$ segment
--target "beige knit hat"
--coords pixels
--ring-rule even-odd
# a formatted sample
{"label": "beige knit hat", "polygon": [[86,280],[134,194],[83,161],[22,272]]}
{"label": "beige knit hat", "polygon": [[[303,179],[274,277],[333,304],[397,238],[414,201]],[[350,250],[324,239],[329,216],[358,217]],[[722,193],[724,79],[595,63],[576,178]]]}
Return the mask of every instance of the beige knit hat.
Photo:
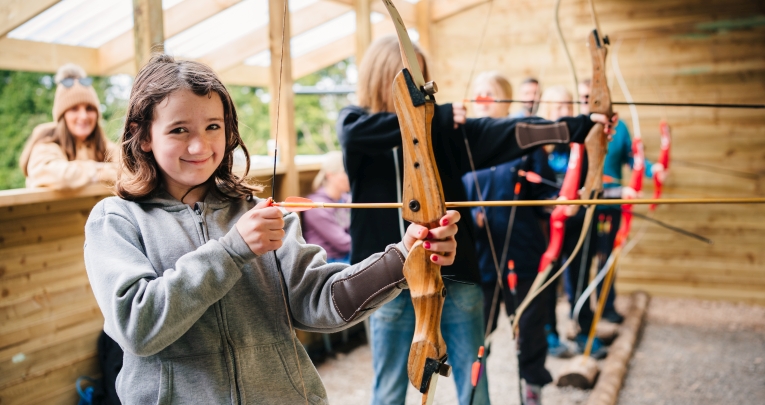
{"label": "beige knit hat", "polygon": [[100,103],[97,94],[91,85],[85,86],[80,83],[79,80],[74,80],[72,86],[68,87],[61,84],[62,80],[70,78],[73,79],[81,79],[87,77],[86,73],[80,66],[71,63],[63,65],[59,68],[55,76],[55,82],[57,85],[53,106],[53,118],[57,123],[67,110],[79,104],[84,103],[94,106],[100,117]]}

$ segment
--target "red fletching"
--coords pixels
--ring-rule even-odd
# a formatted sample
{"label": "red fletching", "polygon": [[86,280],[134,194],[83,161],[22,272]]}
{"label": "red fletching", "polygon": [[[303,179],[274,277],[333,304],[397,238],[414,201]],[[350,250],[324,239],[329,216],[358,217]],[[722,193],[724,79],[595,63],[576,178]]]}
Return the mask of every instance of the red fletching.
{"label": "red fletching", "polygon": [[483,367],[481,360],[483,356],[484,352],[484,346],[480,346],[478,353],[478,356],[476,360],[472,365],[471,376],[471,383],[474,388],[477,387],[478,382],[481,378]]}
{"label": "red fletching", "polygon": [[490,104],[495,102],[495,99],[491,97],[487,96],[477,96],[474,101],[475,103],[480,104]]}
{"label": "red fletching", "polygon": [[[303,197],[292,196],[285,199],[284,203],[307,203],[311,204],[315,203],[311,200]],[[282,207],[284,210],[291,212],[301,212],[309,210],[314,207]],[[274,202],[273,205],[281,207],[282,204]]]}
{"label": "red fletching", "polygon": [[508,260],[508,261],[507,265],[509,270],[513,271],[514,269],[514,260]]}
{"label": "red fletching", "polygon": [[517,286],[517,280],[518,282],[517,274],[514,272],[510,272],[507,277],[507,280],[508,286],[511,291],[515,291],[515,290]]}
{"label": "red fletching", "polygon": [[525,171],[525,177],[529,182],[538,184],[542,182],[542,177],[538,174],[534,172],[527,171],[526,173]]}
{"label": "red fletching", "polygon": [[476,388],[478,381],[480,377],[481,365],[480,361],[475,361],[472,366],[471,379],[472,386]]}

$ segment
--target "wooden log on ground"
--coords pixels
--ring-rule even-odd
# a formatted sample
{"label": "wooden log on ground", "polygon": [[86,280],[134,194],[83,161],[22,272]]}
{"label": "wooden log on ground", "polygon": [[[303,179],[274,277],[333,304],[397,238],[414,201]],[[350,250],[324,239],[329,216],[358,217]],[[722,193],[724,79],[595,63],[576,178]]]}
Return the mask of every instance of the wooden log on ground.
{"label": "wooden log on ground", "polygon": [[632,296],[631,306],[619,330],[619,335],[609,349],[609,353],[603,363],[601,373],[595,386],[590,394],[587,405],[615,405],[633,352],[638,339],[649,300],[649,296],[643,292],[634,292]]}

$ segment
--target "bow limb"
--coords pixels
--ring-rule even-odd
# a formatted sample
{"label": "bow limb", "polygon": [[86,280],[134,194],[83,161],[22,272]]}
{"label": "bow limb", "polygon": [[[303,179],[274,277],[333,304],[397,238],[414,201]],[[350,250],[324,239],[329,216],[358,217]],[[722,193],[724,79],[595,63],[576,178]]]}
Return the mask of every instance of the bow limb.
{"label": "bow limb", "polygon": [[[609,284],[613,279],[612,273],[615,272],[619,259],[625,255],[637,241],[638,237],[634,238],[631,243],[624,249],[624,243],[630,234],[633,204],[623,204],[622,208],[622,220],[614,242],[614,246],[603,267],[578,299],[573,309],[573,319],[578,319],[582,306],[586,304],[590,296],[599,283],[605,278],[607,282],[603,284],[604,294],[606,288],[611,288]],[[634,162],[629,186],[637,193],[642,192],[643,178],[645,171],[645,159],[637,109],[634,105],[629,105],[633,121],[633,127],[635,134],[632,143],[632,150]],[[618,51],[620,47],[621,40],[615,47],[612,57],[612,64],[617,81],[628,102],[632,102],[632,98],[620,70],[618,62]],[[594,325],[590,333],[594,333]]]}
{"label": "bow limb", "polygon": [[[435,105],[433,95],[437,90],[435,83],[425,83],[412,45],[402,19],[391,0],[383,0],[396,28],[403,61],[405,68],[395,76],[392,89],[394,105],[401,129],[404,161],[404,182],[402,215],[405,220],[431,228],[438,226],[439,221],[446,213],[443,191],[431,144],[431,126]],[[441,277],[440,266],[430,261],[430,255],[420,243],[416,243],[410,251],[404,266],[404,275],[407,280],[415,312],[415,332],[408,360],[408,373],[410,381],[423,395],[422,404],[432,402],[437,375],[449,376],[450,369],[446,363],[446,345],[440,332],[440,322],[446,290]]]}
{"label": "bow limb", "polygon": [[[664,174],[666,175],[669,165],[671,141],[671,130],[666,121],[662,120],[660,124],[660,136],[661,141],[660,152],[658,162],[664,166]],[[663,176],[654,176],[654,199],[659,199],[662,192],[662,188],[665,178],[660,178]],[[656,206],[655,204],[648,207],[651,212],[655,211]]]}
{"label": "bow limb", "polygon": [[[613,115],[610,92],[607,83],[605,72],[608,39],[600,36],[599,32],[596,28],[589,35],[588,42],[593,68],[591,90],[588,103],[591,113],[598,113],[603,114],[610,119]],[[581,196],[582,199],[592,200],[596,199],[602,187],[602,178],[608,141],[608,136],[603,125],[596,122],[584,141],[588,159],[588,168]],[[555,280],[571,262],[580,250],[587,235],[597,206],[593,204],[586,209],[583,225],[577,244],[566,261],[557,272],[548,278],[549,270],[538,273],[531,290],[524,301],[516,311],[516,317],[513,323],[513,330],[517,331],[520,317],[531,301]],[[546,266],[551,269],[551,265]]]}

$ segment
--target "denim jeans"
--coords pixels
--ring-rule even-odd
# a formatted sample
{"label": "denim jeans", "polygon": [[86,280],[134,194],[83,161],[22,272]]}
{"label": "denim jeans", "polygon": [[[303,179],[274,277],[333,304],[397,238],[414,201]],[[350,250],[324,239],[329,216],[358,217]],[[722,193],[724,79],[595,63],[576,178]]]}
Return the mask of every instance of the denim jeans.
{"label": "denim jeans", "polygon": [[[371,341],[374,375],[371,404],[376,405],[401,405],[405,403],[406,390],[409,383],[407,372],[407,362],[415,325],[415,316],[410,294],[408,290],[404,290],[397,298],[383,306],[370,317]],[[472,389],[471,380],[471,369],[479,348],[484,342],[482,305],[483,295],[481,288],[477,286],[445,281],[447,291],[441,322],[441,331],[447,346],[448,362],[452,367],[453,377],[456,384],[460,404],[465,405],[469,403]],[[477,388],[474,401],[475,405],[489,404],[487,379],[485,372]]]}
{"label": "denim jeans", "polygon": [[341,258],[331,258],[327,257],[326,263],[339,263],[350,264],[350,254],[347,254],[347,255]]}

